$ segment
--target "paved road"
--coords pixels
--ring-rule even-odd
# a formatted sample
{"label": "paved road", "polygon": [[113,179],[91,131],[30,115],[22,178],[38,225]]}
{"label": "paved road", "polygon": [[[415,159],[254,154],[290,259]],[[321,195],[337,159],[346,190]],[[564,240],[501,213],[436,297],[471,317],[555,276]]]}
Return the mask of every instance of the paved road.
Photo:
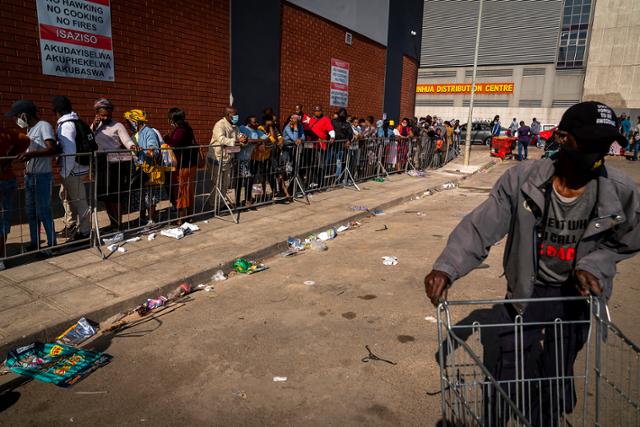
{"label": "paved road", "polygon": [[[425,301],[422,279],[445,243],[448,234],[462,216],[486,198],[489,188],[501,173],[515,163],[506,162],[465,182],[462,188],[413,201],[364,222],[361,228],[348,232],[328,244],[327,252],[310,252],[291,258],[267,259],[270,270],[250,276],[236,276],[216,285],[214,292],[199,292],[170,312],[108,338],[97,344],[114,356],[113,362],[70,389],[61,389],[32,381],[0,399],[0,425],[263,425],[394,425],[434,425],[439,419],[439,397],[426,394],[440,389],[435,358],[436,326],[425,318],[436,313]],[[504,293],[501,264],[503,245],[494,247],[485,267],[458,282],[450,294],[451,299],[500,298]],[[634,278],[640,273],[640,258],[622,264],[612,307],[614,320],[630,333],[631,339],[640,340],[640,331],[633,329],[634,310],[640,297]],[[378,355],[398,363],[394,366],[380,361],[363,363],[366,344]],[[612,160],[640,179],[636,164]],[[381,256],[398,256],[398,266],[383,266]],[[286,376],[287,382],[273,382],[273,376]],[[315,285],[304,285],[310,279]]]}

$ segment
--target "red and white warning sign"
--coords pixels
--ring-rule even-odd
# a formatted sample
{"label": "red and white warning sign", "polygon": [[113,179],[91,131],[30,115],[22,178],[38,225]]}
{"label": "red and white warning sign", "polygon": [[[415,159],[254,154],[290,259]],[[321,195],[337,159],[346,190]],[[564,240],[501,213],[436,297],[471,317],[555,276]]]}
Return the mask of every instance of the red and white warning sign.
{"label": "red and white warning sign", "polygon": [[347,107],[348,103],[349,68],[349,63],[347,62],[332,58],[331,61],[330,97],[330,106]]}
{"label": "red and white warning sign", "polygon": [[111,81],[115,80],[111,25],[110,0],[37,0],[37,6],[43,74],[58,76],[100,80]]}

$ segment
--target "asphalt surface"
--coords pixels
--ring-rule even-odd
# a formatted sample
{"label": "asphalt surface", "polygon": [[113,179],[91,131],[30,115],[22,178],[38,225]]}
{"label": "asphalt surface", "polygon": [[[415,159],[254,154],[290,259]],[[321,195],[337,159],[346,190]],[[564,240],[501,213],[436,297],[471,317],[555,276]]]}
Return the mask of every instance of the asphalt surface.
{"label": "asphalt surface", "polygon": [[[217,426],[292,425],[320,426],[367,425],[435,425],[440,418],[439,373],[436,361],[437,327],[428,317],[437,315],[424,296],[423,279],[459,219],[484,200],[497,177],[516,162],[505,162],[464,182],[460,189],[445,191],[410,202],[364,221],[361,227],[346,232],[327,244],[329,249],[323,252],[309,251],[295,257],[266,259],[269,270],[249,276],[232,275],[227,281],[214,283],[213,292],[198,292],[158,316],[97,342],[94,347],[113,355],[113,361],[68,390],[34,381],[0,397],[0,425],[14,426],[21,425],[213,425]],[[501,265],[504,244],[493,247],[485,266],[457,282],[449,294],[450,300],[503,298],[505,287]],[[635,341],[640,341],[640,333],[635,326],[635,312],[640,294],[635,278],[640,272],[640,257],[621,263],[615,293],[610,305],[614,320]],[[639,181],[640,173],[637,164],[618,160],[609,162],[621,167]],[[366,344],[378,356],[398,364],[394,365],[381,361],[361,361],[367,355]],[[382,256],[397,256],[399,265],[384,266]],[[274,382],[276,377],[287,377],[286,381]]]}

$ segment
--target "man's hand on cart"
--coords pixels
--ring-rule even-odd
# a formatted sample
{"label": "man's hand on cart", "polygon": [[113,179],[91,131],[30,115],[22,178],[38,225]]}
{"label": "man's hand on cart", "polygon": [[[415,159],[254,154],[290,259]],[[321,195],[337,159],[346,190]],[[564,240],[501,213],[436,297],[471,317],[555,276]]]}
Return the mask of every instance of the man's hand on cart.
{"label": "man's hand on cart", "polygon": [[424,278],[425,291],[432,304],[437,307],[442,300],[446,299],[447,293],[447,289],[451,282],[450,278],[446,273],[437,270],[433,270]]}
{"label": "man's hand on cart", "polygon": [[582,270],[577,270],[575,273],[576,282],[576,286],[580,295],[587,297],[591,295],[600,296],[602,292],[602,288],[600,284],[598,279],[592,274],[586,271]]}

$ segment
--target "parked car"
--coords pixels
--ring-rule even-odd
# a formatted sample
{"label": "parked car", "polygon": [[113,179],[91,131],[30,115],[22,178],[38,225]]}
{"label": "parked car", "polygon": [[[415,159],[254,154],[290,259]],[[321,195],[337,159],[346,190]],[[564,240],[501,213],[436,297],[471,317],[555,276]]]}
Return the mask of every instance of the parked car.
{"label": "parked car", "polygon": [[[471,140],[472,144],[482,144],[490,146],[492,137],[492,132],[491,134],[492,127],[490,122],[483,121],[479,122],[473,122],[472,127]],[[463,144],[466,140],[466,133],[467,123],[460,125],[461,131],[461,141]],[[500,136],[508,136],[508,130],[502,126]]]}

